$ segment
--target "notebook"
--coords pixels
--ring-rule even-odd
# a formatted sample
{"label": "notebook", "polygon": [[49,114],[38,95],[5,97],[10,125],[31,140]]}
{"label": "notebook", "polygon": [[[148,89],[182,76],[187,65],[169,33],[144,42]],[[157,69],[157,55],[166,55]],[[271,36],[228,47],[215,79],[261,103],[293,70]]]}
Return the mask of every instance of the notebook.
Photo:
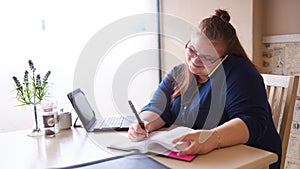
{"label": "notebook", "polygon": [[169,167],[145,155],[137,153],[129,153],[131,154],[127,154],[119,156],[112,157],[95,161],[88,162],[86,163],[69,166],[57,168],[51,168],[54,169],[76,169],[74,168],[83,169],[117,169],[115,168],[129,169],[170,169]]}
{"label": "notebook", "polygon": [[109,116],[102,118],[96,117],[93,109],[89,103],[85,94],[80,88],[79,88],[66,95],[69,99],[83,126],[87,132],[105,131],[116,130],[128,130],[130,125],[134,120],[134,116],[123,116],[119,115],[113,116]]}
{"label": "notebook", "polygon": [[181,156],[177,155],[177,152],[184,149],[190,145],[190,143],[188,142],[180,142],[174,145],[171,141],[180,136],[188,133],[194,130],[187,127],[184,127],[180,126],[168,131],[155,131],[151,133],[150,133],[149,137],[142,141],[136,142],[128,140],[129,141],[122,140],[122,142],[115,143],[108,146],[108,148],[127,151],[131,151],[135,150],[141,153],[145,153],[156,154],[189,162],[198,156],[196,154],[192,154],[182,155]]}

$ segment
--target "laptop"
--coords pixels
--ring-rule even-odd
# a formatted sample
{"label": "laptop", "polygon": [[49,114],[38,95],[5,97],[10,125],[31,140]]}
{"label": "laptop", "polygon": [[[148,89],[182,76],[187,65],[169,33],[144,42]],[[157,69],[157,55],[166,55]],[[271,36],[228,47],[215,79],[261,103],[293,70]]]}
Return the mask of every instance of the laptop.
{"label": "laptop", "polygon": [[87,132],[103,131],[120,130],[128,130],[130,125],[131,125],[134,120],[134,116],[125,116],[119,115],[113,116],[109,116],[102,118],[96,118],[95,113],[88,101],[86,96],[83,91],[79,88],[78,88],[67,95],[81,122],[83,127],[84,127]]}

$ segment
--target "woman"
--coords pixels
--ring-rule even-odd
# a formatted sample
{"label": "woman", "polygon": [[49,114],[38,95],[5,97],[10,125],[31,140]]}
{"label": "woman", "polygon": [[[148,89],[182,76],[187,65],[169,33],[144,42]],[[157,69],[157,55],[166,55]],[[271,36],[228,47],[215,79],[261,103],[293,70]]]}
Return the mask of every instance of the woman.
{"label": "woman", "polygon": [[270,166],[270,168],[279,168],[281,156],[281,141],[273,123],[270,106],[267,99],[265,88],[262,77],[255,67],[248,58],[237,37],[235,29],[229,22],[231,18],[226,10],[217,9],[214,15],[203,20],[198,27],[198,31],[187,43],[185,47],[185,64],[174,67],[172,71],[163,79],[150,102],[150,103],[143,108],[140,114],[145,124],[145,131],[136,123],[132,124],[128,132],[129,138],[134,141],[139,141],[147,137],[147,133],[162,127],[167,127],[173,124],[187,126],[195,129],[193,132],[179,137],[172,142],[185,141],[191,142],[189,146],[181,151],[178,155],[191,154],[204,154],[218,148],[240,144],[244,144],[270,151],[278,154],[278,162]]}

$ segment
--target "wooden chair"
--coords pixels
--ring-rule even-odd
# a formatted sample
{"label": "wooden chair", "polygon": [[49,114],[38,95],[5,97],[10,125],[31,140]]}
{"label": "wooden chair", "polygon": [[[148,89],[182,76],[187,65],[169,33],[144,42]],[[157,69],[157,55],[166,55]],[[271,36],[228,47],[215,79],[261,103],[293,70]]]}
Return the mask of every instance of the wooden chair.
{"label": "wooden chair", "polygon": [[299,76],[288,76],[280,75],[262,74],[266,87],[268,99],[272,109],[274,123],[280,136],[282,143],[282,157],[280,169],[284,168],[288,145],[289,141],[291,126],[293,118],[294,109],[296,98],[299,79]]}

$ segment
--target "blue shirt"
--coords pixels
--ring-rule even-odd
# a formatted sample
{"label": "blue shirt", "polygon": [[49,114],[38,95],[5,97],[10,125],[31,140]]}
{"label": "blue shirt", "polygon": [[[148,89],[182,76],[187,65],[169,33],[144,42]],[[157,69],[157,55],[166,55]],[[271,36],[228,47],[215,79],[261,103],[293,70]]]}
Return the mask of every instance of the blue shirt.
{"label": "blue shirt", "polygon": [[267,97],[264,83],[260,74],[254,66],[243,58],[230,55],[211,77],[208,81],[201,85],[197,85],[195,80],[192,79],[189,87],[186,93],[176,98],[171,104],[171,96],[174,91],[173,87],[174,83],[178,83],[177,78],[183,69],[183,65],[179,65],[173,68],[161,82],[158,87],[149,103],[141,111],[149,110],[158,114],[165,122],[167,127],[173,124],[187,126],[196,129],[210,129],[220,125],[234,118],[240,118],[247,125],[250,135],[249,139],[246,144],[255,147],[276,153],[278,156],[279,161],[271,166],[271,168],[279,168],[281,156],[281,141],[273,122],[272,118],[271,109]]}

